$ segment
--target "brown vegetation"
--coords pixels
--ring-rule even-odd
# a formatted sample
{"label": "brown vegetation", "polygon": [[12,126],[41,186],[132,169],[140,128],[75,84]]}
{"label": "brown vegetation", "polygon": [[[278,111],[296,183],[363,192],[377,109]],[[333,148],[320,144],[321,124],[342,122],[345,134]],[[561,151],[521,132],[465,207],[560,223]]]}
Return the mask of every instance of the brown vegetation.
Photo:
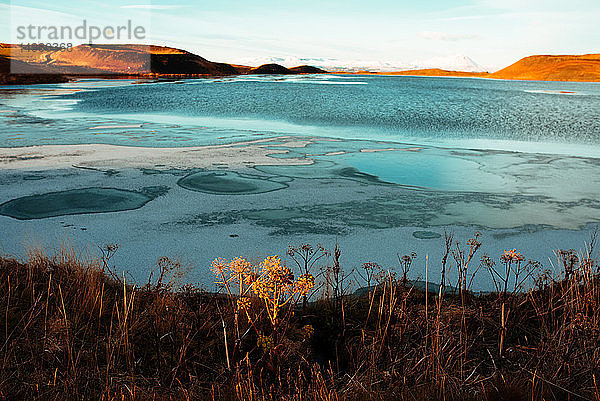
{"label": "brown vegetation", "polygon": [[[250,400],[499,400],[600,400],[600,281],[594,237],[581,254],[571,250],[557,251],[557,259],[565,272],[557,278],[513,249],[498,256],[478,255],[481,244],[478,233],[463,244],[448,233],[445,237],[446,253],[441,265],[424,259],[430,273],[443,271],[444,282],[457,285],[451,294],[444,285],[426,284],[424,290],[417,289],[406,277],[416,262],[414,254],[398,256],[402,277],[397,278],[393,268],[384,268],[373,262],[365,263],[356,273],[340,268],[340,251],[303,244],[287,252],[299,269],[297,276],[275,256],[256,264],[242,259],[216,260],[212,269],[225,291],[211,294],[189,286],[177,286],[181,265],[161,257],[145,285],[136,286],[117,273],[110,260],[119,247],[113,245],[103,246],[101,258],[91,259],[64,248],[52,256],[41,250],[31,250],[25,261],[0,258],[0,399],[179,400],[202,399]],[[490,274],[498,288],[494,293],[475,295],[470,288],[475,274]],[[350,295],[350,282],[371,284]],[[304,295],[310,302],[299,304]]]}

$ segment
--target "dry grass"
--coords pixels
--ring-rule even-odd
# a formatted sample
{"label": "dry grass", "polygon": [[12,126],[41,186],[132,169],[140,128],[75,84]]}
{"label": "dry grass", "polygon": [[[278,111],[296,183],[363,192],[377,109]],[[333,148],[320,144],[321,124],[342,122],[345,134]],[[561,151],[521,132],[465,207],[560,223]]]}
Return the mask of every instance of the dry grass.
{"label": "dry grass", "polygon": [[[543,273],[537,265],[530,291],[506,290],[476,297],[469,289],[472,273],[517,268],[515,259],[507,267],[501,258],[484,257],[477,268],[477,244],[472,241],[463,249],[451,239],[444,271],[446,281],[454,270],[458,271],[457,294],[444,293],[444,287],[429,294],[412,287],[405,277],[410,265],[402,266],[402,278],[397,281],[394,272],[370,263],[366,272],[371,288],[348,295],[348,276],[341,272],[337,246],[330,266],[312,292],[323,294],[314,302],[305,303],[303,291],[291,302],[281,306],[275,322],[268,303],[241,286],[242,303],[237,292],[215,294],[175,285],[180,265],[162,257],[150,282],[138,288],[112,272],[109,259],[117,248],[105,246],[102,259],[87,258],[68,248],[51,255],[32,249],[25,261],[0,257],[0,399],[57,400],[184,400],[203,399],[246,400],[500,400],[600,400],[600,277],[592,242],[581,255],[573,251],[557,251],[557,259],[567,273],[555,278]],[[299,273],[312,275],[304,262]]]}

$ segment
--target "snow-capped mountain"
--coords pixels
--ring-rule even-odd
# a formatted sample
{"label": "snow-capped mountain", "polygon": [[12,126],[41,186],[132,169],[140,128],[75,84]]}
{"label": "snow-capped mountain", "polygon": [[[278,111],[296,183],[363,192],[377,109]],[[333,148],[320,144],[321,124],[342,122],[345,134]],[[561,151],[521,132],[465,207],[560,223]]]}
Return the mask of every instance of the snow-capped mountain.
{"label": "snow-capped mountain", "polygon": [[417,60],[412,62],[416,69],[435,68],[446,70],[472,72],[484,72],[489,70],[489,69],[479,64],[469,57],[462,54],[440,57],[435,57],[427,59]]}
{"label": "snow-capped mountain", "polygon": [[289,68],[300,65],[310,65],[330,71],[347,71],[351,72],[360,71],[374,71],[387,72],[417,69],[436,68],[457,71],[477,72],[488,71],[489,69],[479,64],[469,57],[464,54],[455,55],[416,60],[409,62],[398,60],[346,60],[331,58],[304,58],[295,56],[267,57],[252,58],[241,60],[236,60],[236,64],[255,66],[272,63],[279,64]]}

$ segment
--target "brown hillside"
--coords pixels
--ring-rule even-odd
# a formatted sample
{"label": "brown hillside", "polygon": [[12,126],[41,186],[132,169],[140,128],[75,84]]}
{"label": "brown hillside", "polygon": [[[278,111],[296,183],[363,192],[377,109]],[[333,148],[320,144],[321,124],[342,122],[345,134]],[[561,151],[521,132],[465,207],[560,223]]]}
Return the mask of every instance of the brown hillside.
{"label": "brown hillside", "polygon": [[588,54],[586,55],[539,55],[526,57],[507,67],[490,75],[489,78],[506,79],[535,80],[554,81],[600,81],[600,54]]}
{"label": "brown hillside", "polygon": [[239,73],[236,68],[228,64],[211,62],[201,57],[180,49],[165,47],[145,45],[102,45],[79,45],[68,51],[60,51],[50,48],[44,48],[32,50],[25,49],[17,45],[0,45],[0,55],[21,61],[42,68],[46,71],[67,74],[86,74],[103,73],[126,74],[171,74],[194,75],[230,75]]}
{"label": "brown hillside", "polygon": [[149,73],[160,74],[190,74],[213,75],[229,75],[239,73],[235,68],[227,64],[212,62],[186,51],[167,47],[136,45],[81,45],[76,47],[71,51],[54,52],[51,56],[57,66],[74,67],[84,67],[118,73],[145,74]]}

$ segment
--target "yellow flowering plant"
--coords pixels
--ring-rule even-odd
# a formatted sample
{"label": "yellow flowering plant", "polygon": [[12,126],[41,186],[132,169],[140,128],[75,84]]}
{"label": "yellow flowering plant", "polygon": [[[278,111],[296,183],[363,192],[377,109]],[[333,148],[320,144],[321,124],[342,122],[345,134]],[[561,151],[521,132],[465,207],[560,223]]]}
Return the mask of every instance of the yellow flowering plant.
{"label": "yellow flowering plant", "polygon": [[256,280],[252,283],[252,289],[257,296],[264,302],[267,313],[274,328],[277,324],[280,309],[289,304],[295,304],[299,298],[308,294],[314,285],[314,278],[310,273],[301,274],[296,280],[290,269],[281,262],[281,259],[276,255],[267,257],[259,266],[260,273]]}
{"label": "yellow flowering plant", "polygon": [[229,260],[221,258],[216,258],[211,265],[211,269],[216,278],[215,283],[225,289],[235,308],[235,327],[237,336],[239,340],[239,325],[238,320],[240,311],[243,310],[246,315],[248,321],[255,329],[258,332],[251,317],[250,312],[251,301],[248,295],[252,285],[252,279],[256,276],[255,271],[255,267],[245,259],[241,258],[236,258]]}
{"label": "yellow flowering plant", "polygon": [[309,273],[305,273],[295,278],[293,272],[281,260],[277,255],[266,257],[257,267],[241,257],[229,260],[220,258],[215,259],[210,268],[217,279],[216,283],[224,288],[232,300],[236,297],[236,317],[239,310],[244,310],[249,322],[254,326],[250,308],[251,304],[250,296],[255,295],[261,300],[265,307],[266,312],[275,332],[282,308],[295,305],[301,297],[306,296],[314,286],[315,281],[313,275]]}

